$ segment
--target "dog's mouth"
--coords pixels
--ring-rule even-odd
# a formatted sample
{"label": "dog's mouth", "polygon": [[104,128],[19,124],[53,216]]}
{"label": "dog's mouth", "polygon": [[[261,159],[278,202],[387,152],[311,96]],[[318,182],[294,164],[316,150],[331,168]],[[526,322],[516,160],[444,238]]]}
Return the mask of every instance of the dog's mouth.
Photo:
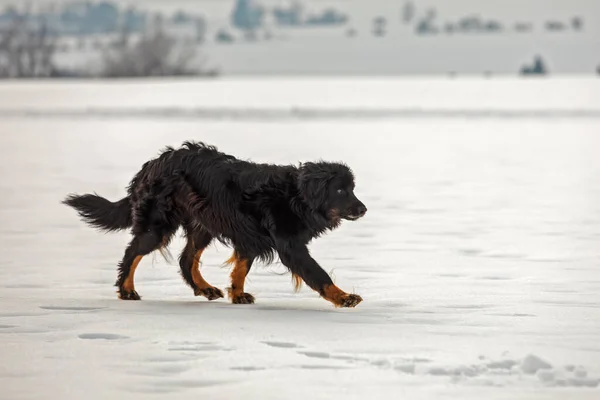
{"label": "dog's mouth", "polygon": [[341,212],[337,209],[331,209],[328,215],[330,219],[339,221],[341,219],[351,221],[355,221],[359,219],[364,216],[366,212],[366,208],[363,207],[356,210],[352,209]]}
{"label": "dog's mouth", "polygon": [[348,210],[340,217],[346,220],[353,221],[355,221],[359,219],[365,215],[367,210],[365,206],[361,204],[361,206],[354,208],[354,207]]}

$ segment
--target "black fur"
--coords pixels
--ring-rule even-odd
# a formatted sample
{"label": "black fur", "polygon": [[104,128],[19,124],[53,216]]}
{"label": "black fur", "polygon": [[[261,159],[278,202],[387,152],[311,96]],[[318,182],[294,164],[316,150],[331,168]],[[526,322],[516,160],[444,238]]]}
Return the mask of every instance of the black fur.
{"label": "black fur", "polygon": [[96,195],[69,195],[64,203],[76,209],[86,223],[106,231],[131,228],[133,237],[119,266],[119,278],[115,284],[121,288],[134,258],[165,247],[178,228],[183,226],[188,242],[179,259],[184,279],[194,288],[188,267],[196,251],[205,247],[214,239],[234,248],[237,255],[251,262],[257,259],[270,264],[277,254],[282,262],[291,272],[304,280],[307,285],[323,295],[326,287],[333,284],[329,276],[310,255],[307,246],[311,240],[337,227],[342,219],[354,220],[363,216],[367,208],[354,195],[354,177],[352,171],[343,163],[315,162],[284,166],[244,161],[218,151],[215,147],[196,142],[185,142],[180,149],[167,148],[155,159],[146,162],[129,184],[127,197],[114,203]]}
{"label": "black fur", "polygon": [[111,202],[104,198],[94,194],[86,194],[81,196],[72,195],[67,197],[63,202],[77,210],[79,214],[85,222],[95,227],[108,232],[125,229],[132,225],[131,210],[131,206],[128,198],[124,198],[117,202]]}

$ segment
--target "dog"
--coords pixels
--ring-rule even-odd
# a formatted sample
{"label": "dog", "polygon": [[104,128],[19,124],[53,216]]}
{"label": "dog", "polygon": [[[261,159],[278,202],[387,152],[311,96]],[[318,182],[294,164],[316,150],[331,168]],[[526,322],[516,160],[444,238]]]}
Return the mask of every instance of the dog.
{"label": "dog", "polygon": [[253,304],[256,298],[244,289],[245,278],[256,260],[271,264],[277,255],[291,273],[297,290],[303,282],[336,307],[354,307],[362,301],[361,296],[345,292],[336,286],[330,277],[310,255],[307,245],[314,239],[339,226],[342,220],[354,221],[364,216],[368,208],[354,195],[355,179],[350,167],[342,163],[319,161],[288,165],[261,164],[238,159],[202,142],[185,141],[180,148],[167,147],[155,158],[146,162],[129,183],[126,197],[114,203],[95,194],[70,194],[61,202],[75,209],[85,223],[102,231],[109,232],[131,228],[132,237],[118,266],[118,277],[115,285],[118,289],[118,297],[123,300],[141,300],[134,286],[134,273],[142,257],[156,250],[163,251],[179,228],[183,228],[187,242],[179,258],[180,271],[184,280],[193,290],[195,295],[212,300],[224,297],[223,292],[206,281],[200,271],[200,257],[207,246],[215,239],[233,249],[233,256],[226,262],[233,265],[228,296],[233,304]]}

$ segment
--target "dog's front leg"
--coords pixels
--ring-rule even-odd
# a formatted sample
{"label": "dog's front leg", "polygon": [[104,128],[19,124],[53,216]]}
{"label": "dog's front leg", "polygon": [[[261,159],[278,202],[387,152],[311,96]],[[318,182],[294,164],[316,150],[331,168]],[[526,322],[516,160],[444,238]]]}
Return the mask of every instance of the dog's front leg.
{"label": "dog's front leg", "polygon": [[354,307],[360,303],[362,299],[360,295],[346,293],[335,285],[329,276],[315,260],[311,257],[307,248],[305,245],[300,246],[289,243],[280,243],[278,247],[279,256],[283,264],[294,274],[298,276],[310,287],[317,292],[324,298],[332,303],[337,307]]}

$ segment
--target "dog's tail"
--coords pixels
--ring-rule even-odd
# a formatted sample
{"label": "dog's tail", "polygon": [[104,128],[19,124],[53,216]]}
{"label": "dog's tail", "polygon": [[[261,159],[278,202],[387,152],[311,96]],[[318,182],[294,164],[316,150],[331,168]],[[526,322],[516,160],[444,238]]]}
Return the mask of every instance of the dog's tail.
{"label": "dog's tail", "polygon": [[76,195],[72,194],[67,197],[61,202],[75,209],[83,220],[83,221],[92,226],[107,232],[115,231],[125,229],[132,226],[132,215],[129,197],[126,197],[116,202],[112,202],[95,194]]}

